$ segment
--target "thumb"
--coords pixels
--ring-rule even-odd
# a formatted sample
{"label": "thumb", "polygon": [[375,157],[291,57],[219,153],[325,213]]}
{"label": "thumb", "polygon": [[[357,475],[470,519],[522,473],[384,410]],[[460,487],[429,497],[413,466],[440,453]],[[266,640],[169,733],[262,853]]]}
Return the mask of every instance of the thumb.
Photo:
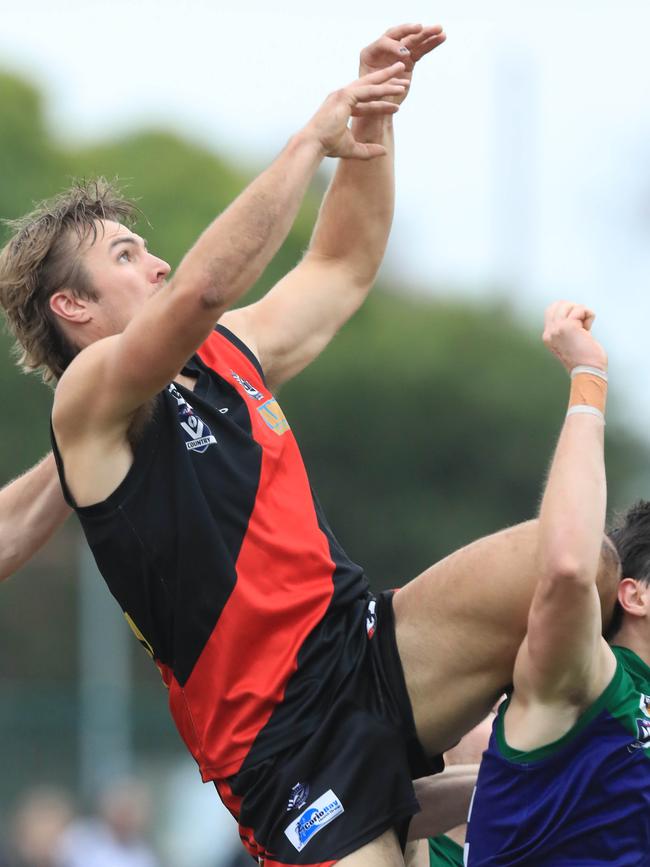
{"label": "thumb", "polygon": [[349,155],[352,158],[364,160],[369,160],[386,154],[386,148],[381,145],[373,143],[362,143],[356,142]]}

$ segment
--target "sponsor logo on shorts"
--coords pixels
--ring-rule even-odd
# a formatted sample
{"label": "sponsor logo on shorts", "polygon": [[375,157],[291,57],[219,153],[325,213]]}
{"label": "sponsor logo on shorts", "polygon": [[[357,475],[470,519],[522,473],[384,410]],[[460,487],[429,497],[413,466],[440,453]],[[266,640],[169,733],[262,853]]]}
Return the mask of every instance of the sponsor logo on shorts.
{"label": "sponsor logo on shorts", "polygon": [[168,387],[169,394],[176,400],[180,426],[185,436],[185,443],[187,450],[204,453],[210,445],[218,443],[207,424],[197,415],[192,407],[172,382]]}
{"label": "sponsor logo on shorts", "polygon": [[298,853],[308,844],[310,840],[326,826],[344,812],[343,804],[331,789],[314,802],[295,819],[291,823],[285,830],[285,834]]}
{"label": "sponsor logo on shorts", "polygon": [[260,401],[264,399],[264,395],[246,380],[241,377],[235,372],[231,370],[232,377],[243,387],[247,394],[255,399],[255,400]]}
{"label": "sponsor logo on shorts", "polygon": [[650,749],[650,719],[644,719],[636,718],[637,730],[637,740],[627,747],[629,752],[640,749]]}
{"label": "sponsor logo on shorts", "polygon": [[373,599],[369,602],[366,614],[366,627],[368,638],[372,639],[375,633],[377,624],[376,609],[376,600]]}
{"label": "sponsor logo on shorts", "polygon": [[309,796],[309,787],[307,784],[297,783],[292,787],[287,806],[287,812],[297,809],[303,808],[307,803]]}

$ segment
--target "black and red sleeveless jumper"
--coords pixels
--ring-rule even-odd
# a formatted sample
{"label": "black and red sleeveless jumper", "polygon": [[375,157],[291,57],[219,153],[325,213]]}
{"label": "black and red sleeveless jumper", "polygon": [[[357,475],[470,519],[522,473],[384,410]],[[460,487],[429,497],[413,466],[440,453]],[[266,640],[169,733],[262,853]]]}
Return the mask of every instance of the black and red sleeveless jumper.
{"label": "black and red sleeveless jumper", "polygon": [[[313,494],[293,433],[267,386],[258,360],[236,336],[219,325],[182,372],[198,377],[193,392],[174,382],[157,396],[154,411],[135,450],[133,465],[119,487],[102,503],[75,508],[100,571],[138,637],[152,655],[167,686],[172,717],[207,781],[226,777],[260,761],[310,734],[317,726],[323,709],[355,664],[353,642],[348,639],[365,616],[363,606],[352,604],[368,595],[368,583],[360,567],[351,562],[336,541]],[[57,448],[53,442],[64,492],[72,505]]]}

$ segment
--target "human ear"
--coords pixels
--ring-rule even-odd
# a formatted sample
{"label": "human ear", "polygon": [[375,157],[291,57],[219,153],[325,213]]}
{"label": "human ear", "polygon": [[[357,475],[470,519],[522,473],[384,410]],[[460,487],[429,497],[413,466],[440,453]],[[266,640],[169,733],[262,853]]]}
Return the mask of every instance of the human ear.
{"label": "human ear", "polygon": [[49,300],[49,306],[53,313],[66,321],[79,324],[87,322],[92,318],[88,306],[88,301],[76,295],[70,289],[64,289],[53,293]]}
{"label": "human ear", "polygon": [[649,588],[643,583],[632,578],[626,577],[619,582],[618,593],[618,600],[625,613],[634,616],[642,617],[647,615],[650,611],[650,597]]}

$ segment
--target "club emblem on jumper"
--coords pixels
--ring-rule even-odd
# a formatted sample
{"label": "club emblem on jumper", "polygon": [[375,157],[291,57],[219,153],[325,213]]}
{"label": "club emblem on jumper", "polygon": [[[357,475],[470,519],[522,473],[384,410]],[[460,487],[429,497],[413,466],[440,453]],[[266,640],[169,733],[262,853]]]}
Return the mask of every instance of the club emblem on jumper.
{"label": "club emblem on jumper", "polygon": [[372,639],[375,633],[377,624],[376,609],[376,602],[373,598],[368,605],[366,615],[366,627],[368,638]]}
{"label": "club emblem on jumper", "polygon": [[246,380],[241,377],[235,372],[231,370],[232,377],[243,387],[247,394],[255,399],[255,400],[260,401],[264,399],[264,395]]}
{"label": "club emblem on jumper", "polygon": [[286,828],[284,833],[297,851],[301,851],[315,835],[344,812],[344,807],[339,799],[332,790],[329,790],[310,805]]}
{"label": "club emblem on jumper", "polygon": [[638,749],[650,749],[650,719],[644,719],[636,718],[637,730],[637,740],[628,747],[628,751],[631,752]]}
{"label": "club emblem on jumper", "polygon": [[197,415],[192,407],[185,399],[172,382],[168,388],[170,394],[177,402],[179,422],[186,439],[185,444],[187,449],[201,454],[212,444],[216,444],[216,440],[207,424]]}
{"label": "club emblem on jumper", "polygon": [[258,411],[266,424],[273,432],[279,436],[285,433],[289,428],[289,424],[281,408],[275,399],[270,399],[265,403],[258,407]]}
{"label": "club emblem on jumper", "polygon": [[307,784],[297,783],[292,787],[287,806],[287,812],[304,807],[307,803],[309,795],[309,787]]}
{"label": "club emblem on jumper", "polygon": [[650,695],[646,695],[642,694],[640,701],[640,708],[643,713],[648,717],[650,717]]}

